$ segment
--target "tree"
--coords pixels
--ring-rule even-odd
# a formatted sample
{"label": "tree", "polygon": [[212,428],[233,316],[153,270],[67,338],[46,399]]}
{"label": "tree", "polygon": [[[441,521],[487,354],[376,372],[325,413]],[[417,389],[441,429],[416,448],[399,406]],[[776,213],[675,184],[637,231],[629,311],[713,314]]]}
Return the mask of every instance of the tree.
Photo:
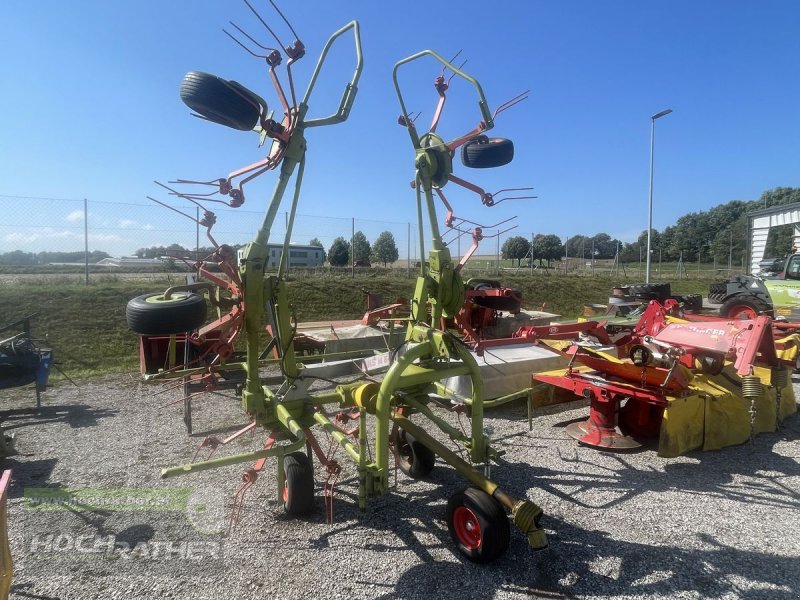
{"label": "tree", "polygon": [[360,231],[356,231],[353,237],[353,254],[352,258],[353,262],[360,261],[368,262],[369,260],[371,252],[371,247],[365,235]]}
{"label": "tree", "polygon": [[341,267],[347,265],[350,253],[350,244],[342,237],[337,237],[332,244],[327,253],[329,263],[333,266]]}
{"label": "tree", "polygon": [[323,248],[323,263],[327,258],[322,242],[317,238],[315,237],[309,242],[309,246],[314,246],[318,247]]}
{"label": "tree", "polygon": [[381,262],[385,266],[389,263],[395,262],[399,258],[399,253],[392,233],[388,231],[383,231],[375,241],[372,247],[372,257],[377,262]]}
{"label": "tree", "polygon": [[521,263],[521,260],[529,255],[531,244],[525,237],[519,236],[514,236],[507,239],[502,246],[502,257],[505,259],[514,259],[518,260],[518,267]]}
{"label": "tree", "polygon": [[559,237],[553,234],[543,235],[545,234],[539,234],[534,237],[533,244],[531,249],[532,253],[532,258],[539,260],[540,265],[542,260],[546,260],[549,267],[552,260],[560,259],[563,254],[564,246]]}

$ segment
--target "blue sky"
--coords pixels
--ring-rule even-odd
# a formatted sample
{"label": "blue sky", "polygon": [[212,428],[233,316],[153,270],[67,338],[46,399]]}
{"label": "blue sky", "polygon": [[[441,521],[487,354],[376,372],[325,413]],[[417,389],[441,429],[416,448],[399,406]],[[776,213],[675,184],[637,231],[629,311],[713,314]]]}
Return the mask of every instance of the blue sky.
{"label": "blue sky", "polygon": [[[351,216],[372,240],[382,229],[391,229],[403,248],[407,222],[415,220],[412,149],[404,130],[395,123],[400,109],[390,80],[394,62],[426,47],[450,57],[461,48],[466,70],[480,80],[493,107],[529,88],[531,98],[499,117],[493,134],[515,140],[515,162],[490,172],[456,167],[456,174],[490,190],[533,185],[538,199],[484,208],[475,197],[450,185],[444,188],[458,215],[487,225],[517,215],[518,229],[509,234],[554,233],[562,237],[603,232],[630,242],[647,226],[650,115],[669,107],[675,111],[656,126],[654,226],[661,230],[682,215],[736,199],[756,199],[764,189],[800,185],[800,36],[800,3],[791,0],[754,2],[529,1],[405,3],[311,0],[279,3],[307,47],[307,56],[297,66],[296,79],[302,91],[327,35],[351,19],[360,20],[365,66],[352,116],[347,123],[309,131],[306,175],[295,242],[305,242],[316,235],[328,245],[336,235],[349,236]],[[198,69],[240,81],[278,106],[262,62],[245,54],[220,31],[231,19],[268,45],[272,42],[242,3],[205,0],[70,2],[6,0],[0,8],[4,31],[0,44],[3,91],[0,101],[0,249],[82,249],[81,202],[22,200],[26,197],[90,200],[91,247],[120,255],[154,243],[174,241],[164,224],[181,218],[144,200],[148,194],[166,200],[151,180],[216,178],[262,157],[255,136],[193,119],[177,95],[184,72]],[[268,173],[251,187],[241,211],[218,211],[218,241],[243,242],[259,225],[275,176]],[[311,114],[331,113],[352,70],[353,56],[349,37],[335,52],[311,101]],[[419,123],[429,122],[437,99],[432,83],[438,69],[431,61],[404,70],[401,77],[412,111],[423,111]],[[473,128],[478,119],[472,89],[455,79],[440,130],[448,139]],[[292,38],[266,2],[254,2],[287,41]]]}

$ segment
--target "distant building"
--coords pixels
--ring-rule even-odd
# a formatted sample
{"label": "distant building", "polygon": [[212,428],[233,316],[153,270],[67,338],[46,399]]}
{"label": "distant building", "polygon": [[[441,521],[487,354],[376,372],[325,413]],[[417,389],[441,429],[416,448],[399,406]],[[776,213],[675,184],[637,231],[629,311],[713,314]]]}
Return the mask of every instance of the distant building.
{"label": "distant building", "polygon": [[115,267],[132,266],[151,266],[158,265],[160,266],[164,264],[164,258],[149,258],[127,257],[115,258],[109,257],[101,260],[94,264],[101,266]]}
{"label": "distant building", "polygon": [[[313,267],[322,266],[324,262],[324,249],[318,246],[300,245],[293,244],[289,246],[289,256],[288,267]],[[279,265],[283,248],[283,244],[268,244],[268,257],[267,268],[272,267],[277,268]]]}

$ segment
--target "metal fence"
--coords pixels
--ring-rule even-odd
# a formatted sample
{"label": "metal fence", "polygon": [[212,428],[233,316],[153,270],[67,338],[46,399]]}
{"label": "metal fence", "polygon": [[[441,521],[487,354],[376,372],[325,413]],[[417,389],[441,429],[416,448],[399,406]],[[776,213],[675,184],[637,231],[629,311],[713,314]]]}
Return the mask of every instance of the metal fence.
{"label": "metal fence", "polygon": [[[130,203],[95,200],[0,196],[0,255],[16,252],[27,253],[80,253],[105,252],[113,257],[134,256],[138,250],[154,247],[167,247],[176,244],[188,250],[212,246],[204,228],[194,221],[202,216],[196,205],[174,203],[175,211],[152,202]],[[416,224],[343,216],[337,217],[301,214],[295,216],[291,242],[304,245],[316,237],[327,251],[338,236],[349,242],[354,232],[361,231],[371,243],[385,230],[392,233],[401,259],[417,260],[419,251]],[[211,232],[217,242],[233,245],[251,242],[262,223],[264,212],[243,208],[213,207],[217,220]],[[288,213],[280,213],[272,228],[270,242],[283,243],[288,221]]]}

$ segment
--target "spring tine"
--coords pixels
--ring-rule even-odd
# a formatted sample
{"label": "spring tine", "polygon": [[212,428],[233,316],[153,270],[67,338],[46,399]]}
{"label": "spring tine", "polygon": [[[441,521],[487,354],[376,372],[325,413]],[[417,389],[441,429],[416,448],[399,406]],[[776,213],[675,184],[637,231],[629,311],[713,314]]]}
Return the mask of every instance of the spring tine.
{"label": "spring tine", "polygon": [[186,184],[201,185],[218,186],[220,180],[216,179],[208,181],[200,181],[181,179],[177,179],[175,180],[171,180],[167,183],[176,184]]}
{"label": "spring tine", "polygon": [[[456,53],[448,62],[452,64],[455,59],[459,56],[463,49],[459,49]],[[447,67],[443,65],[440,76],[444,78]]]}
{"label": "spring tine", "polygon": [[[460,65],[458,67],[459,70],[461,70],[467,62],[467,59],[464,59]],[[454,73],[447,79],[447,83],[449,87],[449,85],[455,75],[455,73]]]}
{"label": "spring tine", "polygon": [[500,113],[504,111],[518,103],[528,98],[530,90],[526,90],[517,96],[506,102],[497,107],[493,115],[493,119],[497,117]]}
{"label": "spring tine", "polygon": [[197,222],[195,217],[189,215],[167,204],[149,196],[146,196],[146,198],[160,205],[169,209],[190,219],[195,222]]}
{"label": "spring tine", "polygon": [[299,37],[291,24],[281,11],[273,0],[269,0],[271,4],[276,11],[278,13],[289,28],[294,36],[295,40],[299,41]]}
{"label": "spring tine", "polygon": [[[252,42],[262,49],[270,51],[270,52],[279,51],[278,49],[262,45],[246,32],[232,21],[229,21],[230,24],[237,29],[240,33],[246,37]],[[265,55],[261,58],[267,58]]]}
{"label": "spring tine", "polygon": [[267,57],[263,55],[260,55],[254,52],[224,28],[221,30],[230,38],[248,53],[254,57],[266,59]]}
{"label": "spring tine", "polygon": [[253,7],[248,0],[243,0],[247,6],[256,17],[275,39],[277,41],[280,48],[286,48],[281,41],[275,33],[267,24],[257,11]]}

